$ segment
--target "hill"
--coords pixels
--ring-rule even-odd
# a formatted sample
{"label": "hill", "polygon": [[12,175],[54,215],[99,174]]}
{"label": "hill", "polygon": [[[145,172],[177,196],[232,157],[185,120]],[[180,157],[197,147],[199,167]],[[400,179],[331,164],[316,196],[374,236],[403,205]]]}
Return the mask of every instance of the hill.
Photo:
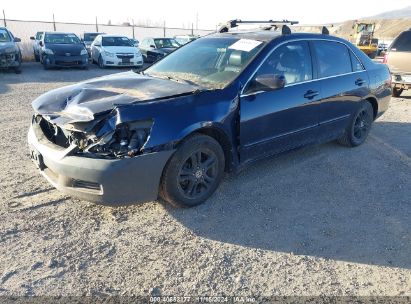
{"label": "hill", "polygon": [[406,7],[401,9],[384,12],[374,16],[368,17],[366,18],[375,19],[392,19],[407,18],[411,18],[411,6]]}

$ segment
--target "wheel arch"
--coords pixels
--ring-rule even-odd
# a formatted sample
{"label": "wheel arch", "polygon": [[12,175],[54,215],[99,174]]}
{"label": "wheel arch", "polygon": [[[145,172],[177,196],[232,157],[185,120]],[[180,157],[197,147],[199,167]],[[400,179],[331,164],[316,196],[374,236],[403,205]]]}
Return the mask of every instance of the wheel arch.
{"label": "wheel arch", "polygon": [[233,145],[227,132],[221,128],[213,125],[214,126],[207,126],[198,128],[189,133],[176,143],[176,148],[184,141],[188,138],[196,134],[200,134],[209,136],[216,140],[219,143],[223,150],[225,158],[225,171],[229,171],[233,168],[234,164],[233,165],[234,160],[233,153]]}
{"label": "wheel arch", "polygon": [[376,98],[374,97],[370,97],[366,98],[366,101],[370,102],[371,106],[372,104],[373,110],[373,119],[375,120],[377,118],[378,112],[378,103]]}

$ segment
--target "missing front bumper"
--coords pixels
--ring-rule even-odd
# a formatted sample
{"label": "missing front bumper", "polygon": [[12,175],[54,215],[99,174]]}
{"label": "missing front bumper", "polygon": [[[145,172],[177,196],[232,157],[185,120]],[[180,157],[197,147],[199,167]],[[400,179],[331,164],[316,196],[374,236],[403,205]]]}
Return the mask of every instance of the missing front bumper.
{"label": "missing front bumper", "polygon": [[40,156],[41,162],[34,161],[42,174],[54,187],[71,196],[97,203],[108,205],[122,205],[155,200],[158,196],[158,188],[163,169],[174,150],[151,153],[125,159],[96,159],[69,155],[70,147],[66,149],[58,148],[44,138],[38,139],[31,125],[28,135],[28,140],[30,148],[30,155]]}

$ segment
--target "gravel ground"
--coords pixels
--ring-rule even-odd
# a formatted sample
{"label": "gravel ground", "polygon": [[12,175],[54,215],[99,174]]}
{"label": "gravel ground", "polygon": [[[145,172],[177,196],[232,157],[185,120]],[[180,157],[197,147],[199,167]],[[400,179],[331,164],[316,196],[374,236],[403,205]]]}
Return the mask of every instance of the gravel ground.
{"label": "gravel ground", "polygon": [[256,163],[237,175],[227,175],[219,189],[206,204],[193,209],[175,209],[161,202],[151,202],[124,208],[109,208],[70,198],[53,189],[38,173],[28,157],[26,134],[32,113],[30,102],[45,91],[74,82],[119,70],[100,70],[92,66],[88,71],[74,70],[43,71],[37,63],[24,64],[22,74],[0,73],[1,138],[0,143],[0,295],[192,295],[334,295],[378,296],[411,295],[411,95],[393,99],[389,111],[375,123],[369,139],[360,147],[351,150],[332,143],[308,148]]}

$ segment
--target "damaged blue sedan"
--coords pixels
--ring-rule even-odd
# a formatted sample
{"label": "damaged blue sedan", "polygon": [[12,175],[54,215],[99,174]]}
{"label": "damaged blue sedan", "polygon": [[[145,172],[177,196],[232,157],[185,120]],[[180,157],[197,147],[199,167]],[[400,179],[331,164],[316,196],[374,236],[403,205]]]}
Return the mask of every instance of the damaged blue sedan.
{"label": "damaged blue sedan", "polygon": [[345,40],[324,34],[291,33],[284,24],[281,31],[275,26],[264,30],[246,31],[225,30],[199,39],[180,48],[142,72],[125,72],[91,80],[50,91],[33,101],[34,114],[28,136],[31,157],[43,176],[54,186],[67,194],[89,201],[111,205],[120,205],[156,200],[159,196],[177,206],[195,206],[207,200],[217,188],[225,172],[235,171],[255,160],[308,145],[335,140],[349,147],[361,145],[367,138],[373,121],[387,110],[391,95],[391,76],[386,66],[374,63],[354,46]]}

